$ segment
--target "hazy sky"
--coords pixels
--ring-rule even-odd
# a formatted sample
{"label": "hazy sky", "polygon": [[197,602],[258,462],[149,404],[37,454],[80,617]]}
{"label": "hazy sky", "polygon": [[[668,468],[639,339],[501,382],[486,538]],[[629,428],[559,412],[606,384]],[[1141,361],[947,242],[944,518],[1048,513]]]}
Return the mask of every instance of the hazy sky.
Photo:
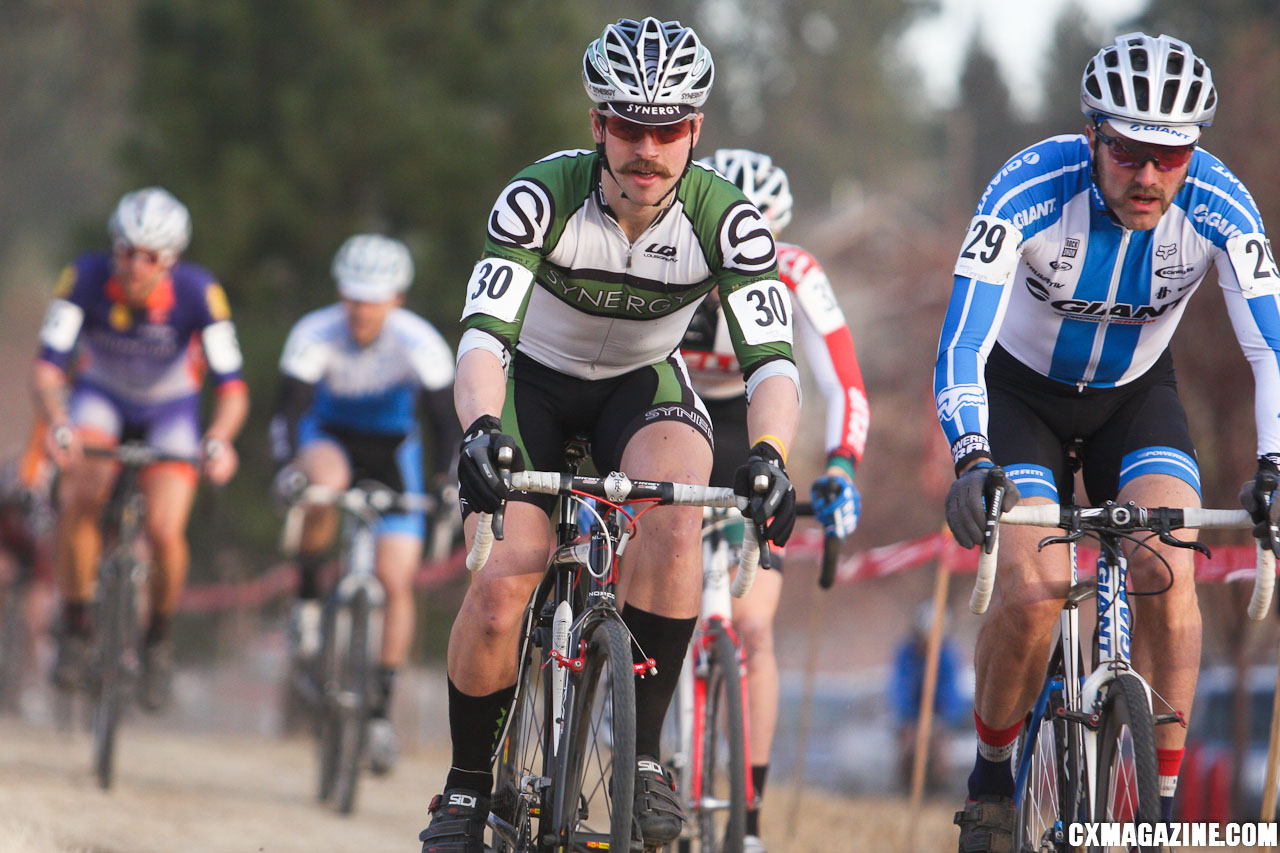
{"label": "hazy sky", "polygon": [[[941,105],[950,105],[954,100],[960,66],[975,26],[987,48],[997,60],[1007,80],[1020,69],[1027,70],[1039,80],[1041,56],[1052,35],[1058,16],[1069,0],[940,0],[943,10],[940,15],[922,22],[910,30],[904,40],[904,48],[914,57],[928,57],[928,62],[921,62],[927,93]],[[1077,0],[1095,24],[1101,28],[1107,41],[1120,33],[1114,28],[1146,7],[1148,0]],[[1033,110],[1038,104],[1033,93],[1015,89],[1010,93],[1015,105],[1024,110]],[[1074,75],[1082,74],[1083,68],[1069,70]]]}

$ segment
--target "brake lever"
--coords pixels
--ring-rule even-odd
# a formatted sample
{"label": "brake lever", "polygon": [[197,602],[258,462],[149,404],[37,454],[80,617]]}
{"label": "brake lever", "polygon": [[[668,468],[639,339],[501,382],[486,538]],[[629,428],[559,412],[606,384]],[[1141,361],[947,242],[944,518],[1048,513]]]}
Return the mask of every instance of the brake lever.
{"label": "brake lever", "polygon": [[[499,448],[497,453],[498,469],[498,474],[510,488],[511,474],[510,467],[513,461],[513,451],[511,447],[504,446]],[[500,506],[494,512],[492,518],[492,529],[495,540],[501,541],[504,537],[504,520],[506,503],[505,499]]]}
{"label": "brake lever", "polygon": [[1190,540],[1182,540],[1175,538],[1170,532],[1164,531],[1158,532],[1158,538],[1161,543],[1174,547],[1191,549],[1207,557],[1212,557],[1210,549],[1198,541]]}

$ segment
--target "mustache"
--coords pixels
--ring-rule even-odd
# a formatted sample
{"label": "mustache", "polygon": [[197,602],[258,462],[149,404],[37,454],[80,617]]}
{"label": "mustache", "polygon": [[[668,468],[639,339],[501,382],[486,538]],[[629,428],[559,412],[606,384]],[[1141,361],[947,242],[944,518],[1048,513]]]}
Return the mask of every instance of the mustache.
{"label": "mustache", "polygon": [[626,172],[650,172],[665,178],[671,177],[671,173],[663,166],[659,162],[642,159],[636,159],[624,164],[619,171]]}

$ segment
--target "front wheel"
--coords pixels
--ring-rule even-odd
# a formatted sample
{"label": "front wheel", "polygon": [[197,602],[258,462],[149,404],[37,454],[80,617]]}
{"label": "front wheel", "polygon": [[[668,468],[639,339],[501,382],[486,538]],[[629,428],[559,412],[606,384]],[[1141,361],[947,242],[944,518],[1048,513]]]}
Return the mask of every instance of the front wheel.
{"label": "front wheel", "polygon": [[565,720],[559,753],[556,757],[554,829],[558,850],[581,851],[605,849],[613,851],[630,851],[633,834],[633,800],[636,766],[635,737],[635,687],[630,635],[617,616],[599,620],[584,627],[580,649],[585,661],[581,672],[571,675],[565,701]]}
{"label": "front wheel", "polygon": [[691,795],[702,853],[741,853],[744,844],[747,804],[745,725],[741,673],[737,649],[729,633],[717,620],[709,626],[706,638],[709,644],[707,672],[695,685],[695,768]]}
{"label": "front wheel", "polygon": [[133,633],[129,630],[133,614],[132,575],[131,567],[125,562],[110,557],[99,572],[98,639],[91,677],[95,694],[92,721],[94,748],[94,770],[99,787],[106,789],[112,786],[114,774],[114,760],[118,728],[124,705],[128,676],[123,656]]}
{"label": "front wheel", "polygon": [[[1098,740],[1098,767],[1094,822],[1155,825],[1161,821],[1154,725],[1147,694],[1140,680],[1132,674],[1120,674],[1109,686],[1102,713],[1103,717]],[[1091,847],[1089,852],[1132,851],[1159,853],[1159,846],[1120,846]]]}

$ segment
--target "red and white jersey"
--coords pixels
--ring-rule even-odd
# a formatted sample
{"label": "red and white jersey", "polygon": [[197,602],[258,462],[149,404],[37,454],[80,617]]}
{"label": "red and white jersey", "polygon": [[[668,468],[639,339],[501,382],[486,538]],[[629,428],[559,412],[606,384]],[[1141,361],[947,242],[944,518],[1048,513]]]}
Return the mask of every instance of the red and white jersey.
{"label": "red and white jersey", "polygon": [[[778,242],[777,247],[779,276],[788,289],[798,338],[804,350],[807,363],[827,403],[825,439],[827,454],[845,456],[855,465],[862,459],[869,423],[869,408],[852,336],[825,272],[811,254],[797,245]],[[714,292],[701,303],[679,347],[698,395],[708,400],[722,400],[746,394],[743,377],[734,353],[729,327]]]}

